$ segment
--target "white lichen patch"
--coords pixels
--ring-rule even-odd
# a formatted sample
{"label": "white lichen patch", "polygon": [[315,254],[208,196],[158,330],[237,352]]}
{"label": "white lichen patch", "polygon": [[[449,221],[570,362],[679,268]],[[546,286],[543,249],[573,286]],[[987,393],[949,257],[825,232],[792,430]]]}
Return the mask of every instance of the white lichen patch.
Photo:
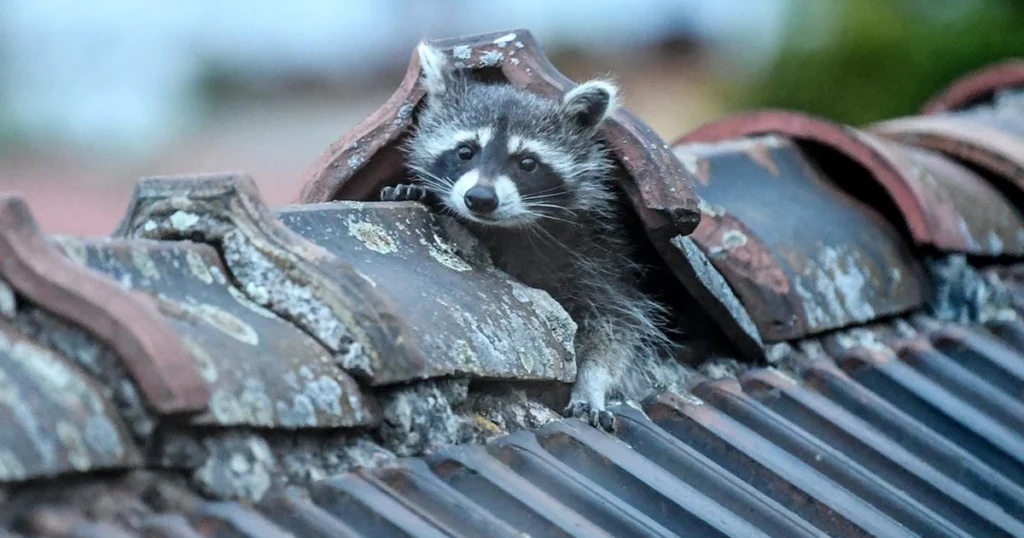
{"label": "white lichen patch", "polygon": [[498,65],[503,61],[504,55],[499,51],[493,50],[489,50],[480,55],[480,66],[487,67]]}
{"label": "white lichen patch", "polygon": [[711,247],[708,252],[712,255],[719,254],[746,245],[748,241],[748,237],[741,231],[737,230],[727,230],[722,235],[721,245]]}
{"label": "white lichen patch", "polygon": [[517,36],[516,33],[508,33],[493,40],[493,44],[500,46],[506,46],[510,42],[516,39]]}
{"label": "white lichen patch", "polygon": [[990,230],[987,236],[987,244],[989,252],[994,255],[1002,254],[1004,250],[1004,242],[994,230]]}
{"label": "white lichen patch", "polygon": [[271,310],[303,327],[333,352],[339,352],[342,348],[342,342],[350,342],[349,333],[324,302],[315,297],[311,289],[292,280],[240,233],[233,231],[225,234],[223,242],[225,259],[235,277],[244,287],[245,294],[254,302]]}
{"label": "white lichen patch", "polygon": [[190,212],[178,210],[171,214],[167,220],[173,229],[180,232],[191,231],[200,220],[200,216]]}
{"label": "white lichen patch", "polygon": [[347,223],[349,234],[359,240],[367,248],[373,251],[383,254],[390,254],[398,251],[397,242],[383,227],[372,223],[357,220],[353,217],[348,220]]}
{"label": "white lichen patch", "polygon": [[187,266],[192,275],[202,282],[208,285],[213,284],[214,278],[206,261],[198,254],[192,250],[185,250],[185,257]]}
{"label": "white lichen patch", "polygon": [[452,56],[457,59],[462,60],[468,60],[472,54],[472,50],[469,46],[461,45],[453,48],[452,52]]}
{"label": "white lichen patch", "polygon": [[53,235],[48,239],[57,247],[72,261],[76,264],[83,267],[87,266],[88,260],[87,250],[85,244],[80,240],[76,238],[64,235]]}
{"label": "white lichen patch", "polygon": [[[12,341],[0,332],[0,351],[9,361],[3,368],[13,368],[24,377],[22,383],[16,383],[0,368],[0,404],[7,408],[5,414],[16,424],[21,435],[27,436],[35,449],[41,471],[49,472],[60,471],[59,452],[72,468],[81,471],[118,464],[128,450],[120,432],[109,417],[114,412],[107,409],[105,400],[96,388],[89,384],[85,377],[47,349],[26,342]],[[50,423],[45,424],[37,420],[36,412],[51,405],[65,412],[48,416]],[[10,461],[0,467],[12,467]],[[24,467],[24,461],[14,465]]]}
{"label": "white lichen patch", "polygon": [[202,346],[195,342],[188,333],[181,333],[180,336],[182,343],[192,358],[197,370],[202,378],[208,383],[215,383],[219,377],[219,370],[215,361],[209,355]]}
{"label": "white lichen patch", "polygon": [[216,498],[242,500],[259,503],[272,486],[272,477],[277,472],[278,464],[268,443],[256,435],[230,434],[221,438],[210,438],[203,441],[209,455],[204,464],[193,473],[193,479],[206,493]]}
{"label": "white lichen patch", "polygon": [[12,288],[10,286],[4,279],[0,278],[0,316],[2,316],[9,319],[14,317],[17,309],[17,300]]}
{"label": "white lichen patch", "polygon": [[0,449],[0,481],[9,482],[21,481],[30,477],[28,471],[15,453],[8,449]]}
{"label": "white lichen patch", "polygon": [[229,294],[237,303],[252,312],[264,318],[271,319],[280,319],[274,313],[267,309],[258,305],[252,301],[239,289],[232,285],[228,285],[226,288]]}
{"label": "white lichen patch", "polygon": [[832,327],[847,324],[852,321],[866,321],[875,318],[875,310],[869,301],[871,293],[868,277],[870,268],[863,264],[858,251],[848,251],[832,247],[823,247],[817,253],[816,257],[807,261],[800,278],[796,279],[794,289],[803,300],[808,325],[812,328]]}
{"label": "white lichen patch", "polygon": [[272,400],[267,393],[265,384],[262,380],[251,378],[243,381],[240,388],[233,386],[229,387],[225,385],[215,390],[211,400],[211,411],[220,424],[245,424],[259,426],[275,426],[275,407]]}
{"label": "white lichen patch", "polygon": [[698,208],[702,214],[711,217],[717,217],[724,216],[726,213],[724,207],[712,204],[703,198],[698,198]]}
{"label": "white lichen patch", "polygon": [[705,402],[700,398],[688,392],[683,391],[683,392],[676,393],[680,400],[690,405],[699,406],[705,405]]}
{"label": "white lichen patch", "polygon": [[154,261],[147,251],[141,248],[130,248],[130,255],[133,265],[142,275],[145,280],[154,281],[161,279],[161,275]]}
{"label": "white lichen patch", "polygon": [[535,313],[540,314],[542,320],[566,352],[566,361],[575,365],[575,336],[579,326],[557,301],[546,291],[524,285],[515,280],[509,279],[513,295],[519,302],[530,305]]}
{"label": "white lichen patch", "polygon": [[355,273],[374,288],[379,287],[376,281],[367,275],[360,271],[356,270],[355,269]]}
{"label": "white lichen patch", "polygon": [[[576,326],[558,303],[542,292],[531,294],[525,286],[519,297],[530,297],[531,308],[511,304],[508,300],[492,299],[483,310],[471,310],[437,300],[458,325],[460,340],[465,340],[475,356],[475,363],[466,365],[463,361],[469,356],[465,352],[450,359],[457,373],[473,373],[478,375],[571,381],[576,375],[574,352],[571,341],[565,341],[568,324],[572,324],[574,335]],[[450,340],[442,335],[431,335],[425,340],[429,347],[450,356],[453,352],[463,349],[462,345],[450,347]],[[558,338],[564,347],[553,345],[548,335]]]}
{"label": "white lichen patch", "polygon": [[474,268],[459,256],[453,247],[438,236],[435,233],[433,237],[434,241],[433,244],[428,245],[428,251],[430,255],[434,260],[448,268],[460,272],[466,272],[470,271]]}
{"label": "white lichen patch", "polygon": [[468,341],[461,339],[457,339],[454,343],[452,349],[452,353],[456,360],[456,362],[464,367],[470,367],[479,364],[479,358]]}
{"label": "white lichen patch", "polygon": [[872,350],[885,356],[893,356],[895,352],[884,343],[876,332],[858,328],[835,334],[835,342],[843,349],[863,348]]}
{"label": "white lichen patch", "polygon": [[205,303],[177,302],[180,307],[191,315],[204,321],[221,332],[243,343],[253,346],[259,345],[259,336],[256,330],[250,325],[231,313],[213,305]]}

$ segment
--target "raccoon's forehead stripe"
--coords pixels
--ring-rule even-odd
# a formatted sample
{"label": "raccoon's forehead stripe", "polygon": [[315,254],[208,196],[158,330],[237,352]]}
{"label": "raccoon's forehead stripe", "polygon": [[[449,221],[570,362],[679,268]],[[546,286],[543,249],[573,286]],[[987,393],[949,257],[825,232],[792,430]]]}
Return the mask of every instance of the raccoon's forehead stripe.
{"label": "raccoon's forehead stripe", "polygon": [[451,128],[435,133],[428,137],[425,137],[422,142],[423,146],[422,150],[425,154],[435,158],[454,148],[459,144],[465,142],[474,142],[481,147],[485,147],[489,141],[493,138],[493,131],[491,127],[482,127],[477,129],[465,129]]}
{"label": "raccoon's forehead stripe", "polygon": [[534,154],[545,164],[550,167],[563,178],[573,178],[575,168],[573,159],[563,152],[557,150],[555,146],[539,140],[511,134],[508,139],[508,146],[509,154],[514,154],[522,152],[528,152]]}

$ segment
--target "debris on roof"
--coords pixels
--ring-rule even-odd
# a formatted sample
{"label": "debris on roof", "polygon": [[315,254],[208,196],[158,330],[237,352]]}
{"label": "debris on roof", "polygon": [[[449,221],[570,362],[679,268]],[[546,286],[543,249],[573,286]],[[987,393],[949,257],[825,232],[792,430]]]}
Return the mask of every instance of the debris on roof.
{"label": "debris on roof", "polygon": [[[1019,209],[1024,131],[1018,64],[1006,64],[956,83],[918,115],[854,129],[792,111],[753,111],[715,121],[683,136],[670,148],[629,112],[619,112],[605,132],[621,165],[621,188],[662,278],[648,283],[713,323],[711,331],[679,321],[693,352],[685,366],[689,385],[615,406],[613,434],[560,416],[576,374],[573,341],[577,325],[551,296],[504,275],[459,222],[412,202],[370,202],[374,192],[406,174],[397,149],[414,120],[421,93],[415,56],[401,88],[380,110],[330,148],[309,171],[304,203],[271,211],[244,173],[141,180],[122,223],[110,238],[49,237],[40,232],[24,202],[7,196],[0,206],[0,537],[212,537],[483,536],[1024,536],[1024,217]],[[552,96],[570,87],[525,30],[443,41],[442,48],[476,73]]]}

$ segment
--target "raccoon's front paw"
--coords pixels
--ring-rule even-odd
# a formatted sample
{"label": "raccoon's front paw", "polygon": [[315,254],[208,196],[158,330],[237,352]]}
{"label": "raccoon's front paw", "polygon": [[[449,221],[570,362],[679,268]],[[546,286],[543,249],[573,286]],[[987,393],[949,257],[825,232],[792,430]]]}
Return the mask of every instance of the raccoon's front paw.
{"label": "raccoon's front paw", "polygon": [[586,401],[572,400],[563,413],[564,416],[578,418],[597,428],[613,433],[616,428],[616,422],[613,414],[606,410],[600,410]]}
{"label": "raccoon's front paw", "polygon": [[383,188],[380,194],[381,201],[399,202],[402,201],[423,201],[427,199],[429,192],[423,187],[417,185],[407,184],[401,184],[396,186]]}

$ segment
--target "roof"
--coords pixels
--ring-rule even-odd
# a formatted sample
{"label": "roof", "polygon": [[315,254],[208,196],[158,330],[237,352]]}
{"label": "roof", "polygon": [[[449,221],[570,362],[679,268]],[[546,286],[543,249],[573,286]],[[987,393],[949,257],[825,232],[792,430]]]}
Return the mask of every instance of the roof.
{"label": "roof", "polygon": [[[574,376],[573,321],[551,297],[502,274],[463,227],[416,204],[363,201],[404,172],[393,148],[416,116],[416,59],[396,96],[314,163],[302,204],[271,210],[244,173],[143,179],[116,233],[106,238],[46,236],[21,200],[6,196],[0,208],[0,536],[672,536],[1024,536],[1024,222],[1019,208],[1024,117],[1016,79],[980,72],[954,84],[919,115],[856,128],[791,111],[752,111],[711,122],[667,145],[627,111],[616,116],[607,131],[622,166],[622,190],[636,211],[639,229],[667,276],[662,290],[694,308],[681,330],[698,328],[687,386],[617,406],[614,435],[558,415]],[[443,42],[473,69],[497,68],[511,83],[551,96],[570,87],[524,29]]]}

